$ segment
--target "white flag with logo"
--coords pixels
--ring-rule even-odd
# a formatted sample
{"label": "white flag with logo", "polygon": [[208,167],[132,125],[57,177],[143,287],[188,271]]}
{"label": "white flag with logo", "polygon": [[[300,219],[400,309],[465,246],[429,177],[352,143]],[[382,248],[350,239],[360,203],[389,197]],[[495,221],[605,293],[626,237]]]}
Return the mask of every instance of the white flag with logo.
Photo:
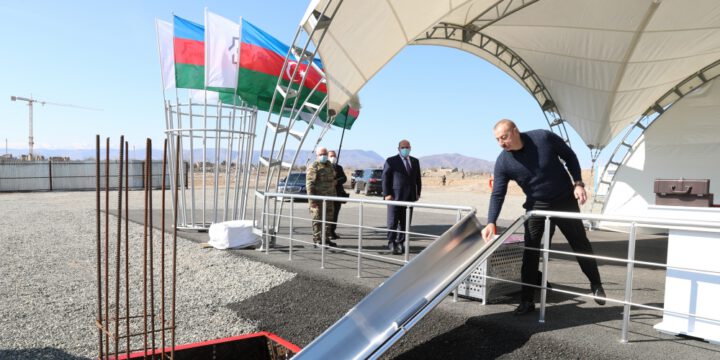
{"label": "white flag with logo", "polygon": [[217,103],[220,101],[218,92],[212,91],[207,91],[203,90],[189,89],[189,97],[192,104],[210,104]]}
{"label": "white flag with logo", "polygon": [[237,85],[239,53],[240,51],[240,25],[214,13],[210,12],[206,8],[205,17],[205,84],[206,88],[224,92],[228,92],[233,93]]}
{"label": "white flag with logo", "polygon": [[172,23],[156,19],[156,28],[160,61],[161,67],[161,72],[163,84],[165,90],[175,88],[176,86],[175,77],[174,58],[173,35],[173,25]]}

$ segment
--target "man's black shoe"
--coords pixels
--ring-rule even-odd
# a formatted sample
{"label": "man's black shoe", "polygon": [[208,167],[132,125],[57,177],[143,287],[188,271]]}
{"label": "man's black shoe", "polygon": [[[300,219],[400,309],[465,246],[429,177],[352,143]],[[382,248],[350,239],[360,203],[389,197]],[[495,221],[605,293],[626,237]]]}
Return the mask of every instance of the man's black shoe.
{"label": "man's black shoe", "polygon": [[394,254],[392,255],[400,255],[404,254],[404,245],[402,244],[398,244],[396,245],[395,245],[392,253]]}
{"label": "man's black shoe", "polygon": [[336,243],[332,241],[328,240],[327,242],[326,240],[326,245],[327,245],[331,247],[338,247],[337,243]]}
{"label": "man's black shoe", "polygon": [[601,284],[596,284],[598,285],[591,285],[591,289],[592,293],[596,298],[593,300],[599,305],[605,305],[607,301],[603,298],[606,298],[606,294]]}
{"label": "man's black shoe", "polygon": [[340,236],[335,233],[332,233],[330,236],[330,237],[332,240],[339,239],[340,239]]}
{"label": "man's black shoe", "polygon": [[395,246],[394,243],[388,243],[388,246],[387,247],[389,252],[394,254],[395,250]]}
{"label": "man's black shoe", "polygon": [[534,311],[535,310],[535,306],[534,302],[530,301],[521,301],[521,302],[515,310],[514,313],[515,316],[523,315]]}

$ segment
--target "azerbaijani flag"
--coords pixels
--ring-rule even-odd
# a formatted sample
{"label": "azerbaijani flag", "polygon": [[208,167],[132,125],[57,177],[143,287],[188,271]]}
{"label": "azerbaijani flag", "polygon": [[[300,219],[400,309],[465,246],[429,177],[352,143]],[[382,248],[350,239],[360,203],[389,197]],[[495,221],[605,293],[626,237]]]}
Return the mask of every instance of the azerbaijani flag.
{"label": "azerbaijani flag", "polygon": [[[307,62],[299,63],[291,60],[283,73],[282,68],[289,47],[257,27],[243,19],[241,29],[242,29],[237,94],[245,101],[263,111],[271,111],[270,105],[278,79],[282,75],[281,85],[285,87],[290,83],[290,78],[297,67],[299,68],[293,81],[292,89],[299,91],[298,105],[307,98],[313,104],[319,105],[327,94],[327,88],[320,73]],[[337,115],[333,124],[337,126],[350,129],[359,114],[359,110],[347,108]],[[277,97],[272,110],[273,113],[279,113],[283,98]],[[324,108],[320,113],[320,117],[323,121],[327,121],[327,112]],[[314,59],[314,64],[322,70],[322,65],[319,59]],[[301,89],[299,85],[303,75],[307,72],[306,78]],[[295,98],[289,98],[286,107],[291,106]],[[309,110],[303,109],[300,111],[309,112]]]}
{"label": "azerbaijani flag", "polygon": [[174,49],[176,88],[205,89],[204,78],[205,53],[204,44],[204,27],[198,24],[174,15],[173,19],[174,37],[173,45]]}

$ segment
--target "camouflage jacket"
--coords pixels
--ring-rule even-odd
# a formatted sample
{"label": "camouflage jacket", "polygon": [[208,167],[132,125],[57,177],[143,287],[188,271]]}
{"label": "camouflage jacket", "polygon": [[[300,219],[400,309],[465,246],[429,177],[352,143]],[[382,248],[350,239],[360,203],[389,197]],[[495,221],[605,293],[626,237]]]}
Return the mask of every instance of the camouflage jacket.
{"label": "camouflage jacket", "polygon": [[306,179],[306,190],[308,195],[336,196],[335,173],[333,166],[330,162],[322,163],[318,161],[314,161],[307,170]]}

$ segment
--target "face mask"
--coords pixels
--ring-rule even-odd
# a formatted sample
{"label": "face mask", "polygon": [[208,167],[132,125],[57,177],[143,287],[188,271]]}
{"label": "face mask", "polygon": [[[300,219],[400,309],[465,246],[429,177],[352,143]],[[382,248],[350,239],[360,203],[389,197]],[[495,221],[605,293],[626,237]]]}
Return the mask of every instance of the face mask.
{"label": "face mask", "polygon": [[336,164],[337,162],[337,158],[335,157],[330,157],[329,160],[332,164]]}
{"label": "face mask", "polygon": [[318,157],[318,161],[321,163],[325,163],[329,160],[328,159],[327,155],[321,155]]}
{"label": "face mask", "polygon": [[403,149],[400,149],[400,155],[403,157],[407,157],[409,155],[410,151],[410,149],[405,148],[401,148]]}

